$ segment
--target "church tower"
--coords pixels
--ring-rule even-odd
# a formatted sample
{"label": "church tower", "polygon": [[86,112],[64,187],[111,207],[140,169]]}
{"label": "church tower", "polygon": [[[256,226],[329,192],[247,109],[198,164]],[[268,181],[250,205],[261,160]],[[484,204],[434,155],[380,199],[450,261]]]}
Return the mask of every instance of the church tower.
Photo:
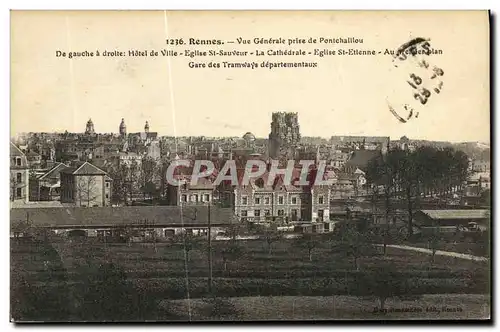
{"label": "church tower", "polygon": [[94,129],[94,125],[91,119],[89,119],[86,125],[86,127],[85,134],[88,135],[93,135],[95,133]]}
{"label": "church tower", "polygon": [[149,133],[149,130],[150,128],[147,120],[145,124],[144,131],[145,133]]}
{"label": "church tower", "polygon": [[119,132],[121,137],[124,138],[126,137],[126,126],[123,118],[122,118],[119,128]]}
{"label": "church tower", "polygon": [[282,112],[275,112],[272,114],[271,131],[269,135],[269,156],[272,158],[276,158],[281,155],[285,154],[290,155],[300,141],[300,127],[298,121],[298,113]]}

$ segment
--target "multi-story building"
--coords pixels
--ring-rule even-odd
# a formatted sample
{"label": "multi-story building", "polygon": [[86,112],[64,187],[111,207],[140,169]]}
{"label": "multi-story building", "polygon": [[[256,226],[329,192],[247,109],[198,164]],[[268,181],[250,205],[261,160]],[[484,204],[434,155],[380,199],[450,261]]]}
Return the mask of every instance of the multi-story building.
{"label": "multi-story building", "polygon": [[194,186],[189,180],[189,176],[185,177],[178,177],[179,180],[183,178],[186,180],[185,183],[178,186],[170,184],[168,186],[168,194],[169,204],[178,206],[183,205],[194,205],[207,204],[213,202],[214,191],[214,187],[213,183],[210,179],[206,178],[199,178],[197,182]]}
{"label": "multi-story building", "polygon": [[[248,185],[238,185],[233,188],[232,202],[235,210],[235,215],[239,217],[242,221],[257,222],[277,222],[310,221],[314,222],[319,221],[329,221],[329,211],[330,193],[328,185],[313,185],[301,186],[296,184],[299,178],[300,170],[296,168],[290,184],[285,183],[283,175],[277,175],[272,184],[267,183],[270,175],[268,171],[261,176],[254,179],[250,179]],[[242,176],[239,177],[241,184]]]}
{"label": "multi-story building", "polygon": [[42,160],[42,156],[34,151],[29,151],[25,154],[28,161],[28,163],[29,167],[33,169],[40,168],[41,166]]}
{"label": "multi-story building", "polygon": [[60,172],[61,182],[61,203],[72,203],[77,206],[84,207],[99,207],[111,205],[111,197],[112,179],[108,176],[106,172],[87,162],[78,163],[73,167],[68,167]]}
{"label": "multi-story building", "polygon": [[29,202],[29,166],[28,161],[26,156],[16,145],[11,142],[10,147],[10,198],[12,202]]}

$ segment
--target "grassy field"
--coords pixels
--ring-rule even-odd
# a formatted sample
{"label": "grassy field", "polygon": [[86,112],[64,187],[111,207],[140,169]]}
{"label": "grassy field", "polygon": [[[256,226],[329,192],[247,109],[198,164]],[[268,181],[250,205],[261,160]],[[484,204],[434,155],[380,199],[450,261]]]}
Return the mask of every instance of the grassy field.
{"label": "grassy field", "polygon": [[[476,256],[489,257],[489,245],[484,243],[464,242],[441,242],[436,245],[438,250],[454,252],[472,255]],[[429,249],[429,242],[411,242],[403,243],[407,245],[416,247]]]}
{"label": "grassy field", "polygon": [[[165,301],[188,298],[201,298],[207,295],[208,276],[207,243],[199,243],[187,254],[184,245],[163,243],[155,245],[150,243],[116,244],[88,239],[81,241],[34,242],[11,240],[11,276],[29,283],[29,293],[43,292],[52,296],[50,301],[41,296],[34,298],[27,294],[34,307],[41,305],[50,308],[49,301],[55,302],[53,312],[62,315],[63,319],[80,319],[81,306],[107,298],[109,308],[99,309],[102,315],[118,304],[126,303],[131,311],[123,312],[123,317],[137,317],[141,319],[169,319],[174,316],[184,318],[182,314],[167,314],[161,309]],[[292,240],[282,240],[272,244],[271,252],[263,240],[241,241],[242,254],[224,264],[221,253],[228,242],[213,242],[213,284],[215,295],[220,297],[237,296],[246,298],[230,300],[236,302],[231,306],[252,307],[245,302],[259,295],[263,297],[272,296],[270,301],[289,301],[286,296],[295,296],[292,306],[309,306],[316,301],[306,296],[343,295],[336,299],[336,313],[345,309],[345,318],[361,318],[361,314],[373,309],[374,301],[361,300],[352,293],[352,278],[357,273],[352,257],[347,257],[343,252],[332,250],[325,242],[313,250],[311,261],[307,250],[301,248]],[[359,259],[360,272],[369,271],[389,262],[408,280],[417,293],[486,293],[488,290],[471,287],[465,275],[471,271],[489,271],[489,264],[436,255],[434,263],[430,263],[430,256],[426,254],[389,248],[385,256],[379,250]],[[265,314],[261,317],[254,316],[260,311],[250,310],[243,319],[267,319]],[[310,319],[331,319],[331,313],[318,316],[311,312],[320,310],[311,310]],[[293,319],[307,318],[305,313],[296,316],[288,314],[284,316]],[[280,308],[267,306],[274,312],[269,314],[279,317]],[[63,304],[68,310],[65,317],[58,306]],[[94,289],[90,295],[92,287],[105,283],[103,287]],[[99,317],[99,313],[91,312],[89,317]],[[328,301],[332,301],[330,296],[317,301]],[[48,321],[51,311],[42,316]],[[109,264],[113,265],[113,271],[107,271]],[[477,314],[477,309],[466,309]],[[62,299],[53,295],[67,296]]]}

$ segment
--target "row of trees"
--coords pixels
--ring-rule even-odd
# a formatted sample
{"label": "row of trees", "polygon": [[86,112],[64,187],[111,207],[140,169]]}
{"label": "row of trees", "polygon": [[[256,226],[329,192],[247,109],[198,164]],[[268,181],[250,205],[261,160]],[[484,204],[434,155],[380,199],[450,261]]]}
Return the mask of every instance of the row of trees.
{"label": "row of trees", "polygon": [[[114,164],[107,167],[108,174],[113,180],[113,201],[119,203],[124,203],[133,198],[138,193],[142,194],[144,199],[158,198],[165,196],[166,188],[166,171],[170,162],[165,159],[158,160],[151,157],[147,157],[142,160],[140,164],[134,160],[129,163]],[[159,183],[159,187],[156,185]]]}
{"label": "row of trees", "polygon": [[374,197],[383,197],[387,216],[392,212],[391,201],[398,199],[404,201],[408,214],[408,232],[411,237],[413,233],[413,218],[414,212],[419,206],[422,197],[431,196],[448,196],[454,192],[460,193],[468,176],[468,156],[463,152],[448,148],[440,149],[428,146],[424,146],[412,151],[397,149],[389,150],[386,155],[371,160],[368,165],[366,175],[368,184],[374,189]]}

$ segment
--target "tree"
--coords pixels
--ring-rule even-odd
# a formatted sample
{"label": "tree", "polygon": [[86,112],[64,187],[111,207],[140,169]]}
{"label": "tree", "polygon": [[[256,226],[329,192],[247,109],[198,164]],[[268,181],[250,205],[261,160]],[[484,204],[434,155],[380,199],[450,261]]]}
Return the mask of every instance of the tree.
{"label": "tree", "polygon": [[413,236],[413,218],[414,212],[419,206],[421,197],[429,193],[436,193],[441,196],[449,194],[462,186],[467,176],[468,159],[464,153],[449,148],[439,149],[429,146],[423,146],[413,151],[394,149],[389,150],[387,156],[370,163],[367,172],[367,180],[372,184],[384,186],[386,191],[384,195],[387,204],[391,197],[399,197],[404,200],[408,216],[408,235]]}
{"label": "tree", "polygon": [[264,240],[267,246],[268,250],[268,254],[271,255],[272,251],[272,244],[276,242],[277,242],[283,238],[283,233],[279,231],[276,229],[269,229],[269,228],[264,231],[264,233],[262,237]]}
{"label": "tree", "polygon": [[320,241],[318,240],[317,235],[309,233],[305,233],[296,239],[296,246],[303,249],[307,250],[309,259],[309,261],[312,261],[312,256],[313,250],[319,246],[320,245]]}
{"label": "tree", "polygon": [[136,160],[132,160],[132,162],[128,165],[128,169],[126,181],[130,201],[134,200],[133,199],[133,194],[138,190],[137,186],[139,182],[140,176],[140,167],[137,161]]}
{"label": "tree", "polygon": [[234,240],[230,240],[228,241],[223,241],[225,242],[223,246],[220,251],[220,252],[222,259],[224,271],[227,271],[227,265],[228,261],[235,261],[240,258],[243,254],[244,253],[242,247]]}
{"label": "tree", "polygon": [[145,199],[147,196],[152,197],[156,192],[156,186],[154,183],[155,178],[158,173],[158,161],[151,157],[145,157],[141,162],[139,178],[141,185],[141,190]]}
{"label": "tree", "polygon": [[409,280],[399,272],[394,264],[387,262],[385,262],[371,270],[366,271],[363,273],[359,273],[353,280],[353,287],[359,296],[371,296],[376,298],[379,303],[379,311],[385,312],[385,304],[387,299],[395,297],[402,297],[410,294],[410,287]]}
{"label": "tree", "polygon": [[159,172],[160,184],[160,196],[165,198],[166,194],[168,185],[166,176],[168,167],[170,166],[170,161],[167,159],[161,159],[157,168],[157,172]]}
{"label": "tree", "polygon": [[16,197],[17,197],[17,193],[18,183],[16,178],[11,176],[10,179],[10,190],[11,194],[10,197],[12,202],[15,201]]}
{"label": "tree", "polygon": [[359,259],[366,256],[372,255],[374,252],[373,245],[369,243],[367,235],[360,232],[351,226],[345,227],[345,231],[336,236],[340,237],[338,245],[334,246],[332,250],[340,252],[344,254],[348,257],[352,257],[355,269],[358,270],[360,269],[359,263]]}
{"label": "tree", "polygon": [[428,240],[428,244],[429,248],[431,251],[431,257],[430,261],[431,265],[434,263],[435,255],[438,250],[440,245],[442,241],[442,238],[440,234],[439,228],[440,227],[436,226],[434,226],[432,232]]}
{"label": "tree", "polygon": [[97,186],[97,181],[95,176],[78,176],[76,179],[76,186],[78,201],[79,205],[82,206],[87,205],[85,206],[90,207],[92,203],[95,203],[95,201],[98,197],[99,189]]}
{"label": "tree", "polygon": [[199,246],[201,241],[201,237],[197,236],[195,236],[189,233],[184,232],[177,235],[173,238],[173,242],[177,244],[181,245],[184,251],[186,259],[186,261],[190,262],[190,254],[192,250]]}
{"label": "tree", "polygon": [[243,228],[242,225],[236,223],[232,223],[226,228],[227,232],[227,234],[230,238],[232,240],[236,240],[237,237],[243,232]]}

